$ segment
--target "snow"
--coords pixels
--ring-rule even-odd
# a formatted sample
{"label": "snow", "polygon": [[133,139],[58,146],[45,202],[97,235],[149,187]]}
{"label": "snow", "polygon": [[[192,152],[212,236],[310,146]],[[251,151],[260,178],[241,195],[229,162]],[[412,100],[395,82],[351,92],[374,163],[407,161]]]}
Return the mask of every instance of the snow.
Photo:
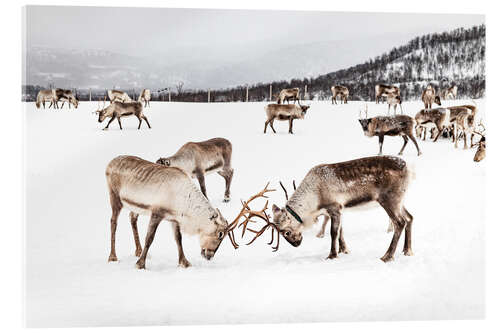
{"label": "snow", "polygon": [[[152,325],[169,324],[212,324],[389,320],[472,319],[484,317],[484,191],[485,179],[484,164],[472,162],[474,150],[455,149],[450,141],[440,139],[437,143],[418,141],[424,155],[418,157],[414,145],[409,141],[403,157],[417,172],[404,204],[413,216],[413,257],[402,256],[403,236],[400,240],[394,261],[386,264],[379,259],[387,250],[392,235],[386,233],[388,218],[383,209],[345,211],[343,215],[344,236],[351,253],[327,262],[330,244],[328,232],[323,239],[315,238],[320,223],[305,232],[301,247],[293,248],[282,237],[279,251],[273,253],[267,243],[271,237],[268,233],[249,247],[237,232],[240,248],[236,251],[226,239],[211,262],[202,259],[197,237],[186,235],[183,239],[185,254],[193,266],[187,269],[177,267],[177,251],[171,228],[164,221],[159,227],[143,272],[135,269],[134,244],[127,210],[122,210],[118,223],[116,248],[119,262],[108,263],[111,213],[104,173],[106,164],[117,155],[128,154],[151,160],[171,155],[185,142],[224,136],[232,142],[234,173],[231,203],[223,203],[224,179],[214,173],[205,180],[210,201],[230,222],[240,209],[240,199],[246,199],[263,188],[268,181],[278,191],[270,193],[270,202],[282,206],[285,200],[277,181],[282,181],[291,193],[293,178],[299,183],[313,166],[375,155],[378,151],[378,139],[364,136],[357,118],[364,101],[332,106],[327,102],[313,102],[305,118],[294,122],[294,135],[287,134],[288,122],[274,122],[279,134],[263,133],[265,117],[264,103],[153,103],[145,112],[153,128],[149,130],[145,125],[138,131],[136,118],[123,119],[123,132],[115,121],[106,132],[91,111],[97,110],[97,103],[82,102],[77,110],[36,110],[33,103],[26,104],[25,172],[26,176],[26,228],[25,245],[26,320],[29,327]],[[396,154],[404,140],[389,136],[384,143],[384,153]],[[388,106],[369,103],[369,116],[386,114]],[[404,102],[403,110],[413,115],[422,108],[422,102]],[[148,221],[147,216],[139,217],[139,232],[143,243]],[[470,101],[444,101],[444,105],[470,104]],[[484,118],[484,101],[478,101],[480,116]],[[259,201],[251,206],[260,209],[265,202]]]}

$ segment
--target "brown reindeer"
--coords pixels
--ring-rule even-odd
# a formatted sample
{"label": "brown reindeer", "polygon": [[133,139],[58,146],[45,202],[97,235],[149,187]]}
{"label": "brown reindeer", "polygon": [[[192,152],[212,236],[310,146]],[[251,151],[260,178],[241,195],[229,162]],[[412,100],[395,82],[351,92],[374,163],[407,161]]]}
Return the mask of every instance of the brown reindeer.
{"label": "brown reindeer", "polygon": [[55,89],[50,89],[46,90],[40,90],[37,94],[36,103],[35,103],[38,110],[42,105],[45,110],[45,104],[46,102],[50,102],[49,108],[52,106],[56,107],[55,101],[57,100],[56,91]]}
{"label": "brown reindeer", "polygon": [[[108,261],[117,261],[115,246],[115,236],[118,217],[123,207],[130,209],[130,217],[136,248],[135,255],[140,257],[135,266],[140,269],[144,269],[148,251],[153,241],[159,223],[163,220],[171,221],[178,250],[178,262],[180,267],[187,267],[191,265],[184,255],[182,244],[182,233],[199,235],[200,239],[201,255],[209,261],[215,254],[225,236],[228,236],[235,248],[239,247],[234,240],[233,230],[236,226],[240,217],[244,215],[243,210],[231,224],[227,222],[218,209],[213,208],[205,197],[182,170],[174,167],[167,167],[132,156],[119,156],[112,160],[106,168],[106,175],[112,212],[111,221],[111,249]],[[145,215],[150,216],[150,221],[143,249],[142,250],[137,228],[138,215]]]}
{"label": "brown reindeer", "polygon": [[143,113],[143,107],[141,103],[133,101],[129,103],[124,103],[115,101],[108,106],[101,110],[94,111],[99,115],[98,119],[99,123],[103,122],[107,118],[111,118],[107,125],[103,130],[107,130],[111,122],[116,118],[119,124],[120,130],[122,130],[121,118],[124,117],[135,116],[139,119],[139,124],[138,128],[139,130],[143,119],[145,120],[149,128],[151,127],[147,118]]}
{"label": "brown reindeer", "polygon": [[379,99],[385,96],[387,97],[388,94],[398,95],[399,97],[400,93],[400,89],[398,87],[394,86],[387,85],[381,84],[377,84],[375,87],[375,99],[377,104],[379,103]]}
{"label": "brown reindeer", "polygon": [[429,109],[432,108],[432,104],[435,103],[440,106],[441,106],[441,102],[440,98],[436,93],[434,88],[430,85],[428,85],[426,89],[423,91],[422,96],[421,98],[424,104],[425,109]]}
{"label": "brown reindeer", "polygon": [[436,108],[428,110],[427,109],[419,111],[415,116],[415,118],[417,129],[423,129],[423,125],[430,123],[434,124],[438,131],[434,138],[434,143],[438,139],[445,129],[450,127],[451,123],[450,122],[450,108]]}
{"label": "brown reindeer", "polygon": [[481,139],[480,140],[477,144],[473,145],[473,147],[476,146],[478,147],[474,156],[473,161],[478,162],[482,161],[485,157],[486,153],[486,139],[484,135],[481,135]]}
{"label": "brown reindeer", "polygon": [[289,120],[289,133],[293,135],[293,120],[298,119],[303,119],[308,110],[310,106],[302,105],[290,105],[272,104],[268,104],[265,108],[267,119],[265,123],[264,134],[267,129],[268,123],[275,134],[276,132],[273,126],[274,120],[284,121]]}
{"label": "brown reindeer", "polygon": [[337,104],[337,96],[340,96],[340,99],[341,103],[347,104],[347,100],[349,96],[349,90],[348,88],[344,86],[339,85],[337,86],[333,86],[331,87],[332,97],[332,104]]}
{"label": "brown reindeer", "polygon": [[127,103],[133,102],[133,101],[126,92],[125,92],[118,90],[112,89],[114,90],[108,90],[107,93],[110,103],[118,102]]}
{"label": "brown reindeer", "polygon": [[405,237],[403,253],[408,256],[413,255],[411,239],[413,217],[404,206],[404,198],[413,174],[402,159],[390,156],[380,156],[363,158],[335,164],[323,164],[316,166],[311,169],[283,208],[272,205],[273,221],[267,220],[264,228],[258,231],[254,239],[260,236],[270,225],[278,234],[278,243],[280,234],[294,247],[300,246],[303,238],[302,234],[303,230],[312,227],[319,216],[328,216],[331,221],[331,243],[330,252],[327,259],[337,258],[339,252],[348,253],[347,246],[344,240],[341,215],[344,210],[362,205],[371,202],[377,202],[386,212],[390,218],[395,228],[392,240],[388,249],[381,260],[385,262],[392,260],[402,231],[405,230]]}
{"label": "brown reindeer", "polygon": [[365,135],[368,137],[379,136],[379,155],[381,155],[384,140],[384,136],[402,136],[404,143],[399,153],[401,156],[408,142],[408,138],[410,138],[417,148],[417,154],[421,156],[421,152],[414,136],[413,129],[415,125],[415,121],[410,116],[402,115],[397,115],[393,116],[380,116],[364,119],[358,119],[361,125]]}
{"label": "brown reindeer", "polygon": [[224,202],[230,201],[230,187],[234,171],[231,165],[232,147],[231,142],[223,138],[214,138],[209,140],[200,142],[189,142],[185,144],[172,156],[158,159],[156,163],[181,169],[189,176],[198,180],[202,192],[207,198],[205,182],[205,175],[212,172],[216,172],[225,179],[226,187],[224,197]]}
{"label": "brown reindeer", "polygon": [[299,100],[300,89],[298,88],[292,88],[288,89],[283,89],[279,94],[277,101],[278,104],[282,104],[286,100],[288,103],[290,99],[293,99],[294,103]]}
{"label": "brown reindeer", "polygon": [[390,94],[387,95],[388,111],[388,115],[390,114],[390,110],[392,106],[394,109],[394,114],[396,115],[397,104],[398,105],[400,106],[401,114],[403,114],[401,96],[390,93]]}
{"label": "brown reindeer", "polygon": [[444,100],[452,98],[455,99],[457,98],[458,91],[458,87],[455,85],[447,88],[443,88],[440,93],[440,97]]}

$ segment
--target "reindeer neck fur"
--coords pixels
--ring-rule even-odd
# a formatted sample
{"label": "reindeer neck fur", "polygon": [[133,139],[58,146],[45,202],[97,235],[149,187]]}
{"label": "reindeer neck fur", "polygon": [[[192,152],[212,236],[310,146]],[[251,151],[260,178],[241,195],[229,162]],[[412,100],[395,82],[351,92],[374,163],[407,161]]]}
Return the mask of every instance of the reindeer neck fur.
{"label": "reindeer neck fur", "polygon": [[318,195],[318,190],[314,183],[311,179],[310,175],[308,174],[288,201],[287,206],[289,207],[302,219],[304,227],[307,228],[311,227],[315,222],[316,218],[321,214],[318,210],[320,199]]}

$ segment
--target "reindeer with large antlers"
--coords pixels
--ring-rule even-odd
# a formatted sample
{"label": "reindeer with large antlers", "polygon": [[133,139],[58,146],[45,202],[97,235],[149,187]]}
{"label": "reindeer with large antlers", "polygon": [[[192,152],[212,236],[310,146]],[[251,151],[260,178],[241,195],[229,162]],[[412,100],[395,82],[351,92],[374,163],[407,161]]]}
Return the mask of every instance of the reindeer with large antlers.
{"label": "reindeer with large antlers", "polygon": [[[411,179],[412,174],[405,161],[399,158],[390,156],[379,156],[365,158],[334,164],[322,164],[312,168],[283,208],[273,205],[273,223],[266,219],[266,223],[284,237],[292,246],[297,247],[302,243],[302,231],[306,228],[310,228],[316,221],[319,216],[328,216],[331,221],[331,250],[327,259],[333,259],[338,257],[337,242],[341,252],[347,252],[347,247],[343,238],[341,215],[344,209],[354,207],[374,201],[379,203],[385,210],[389,216],[394,226],[394,234],[388,250],[381,259],[385,262],[392,260],[403,229],[405,230],[405,237],[403,253],[408,256],[413,255],[411,244],[411,230],[413,218],[404,206],[404,197]],[[258,232],[255,237],[260,236],[267,228]]]}

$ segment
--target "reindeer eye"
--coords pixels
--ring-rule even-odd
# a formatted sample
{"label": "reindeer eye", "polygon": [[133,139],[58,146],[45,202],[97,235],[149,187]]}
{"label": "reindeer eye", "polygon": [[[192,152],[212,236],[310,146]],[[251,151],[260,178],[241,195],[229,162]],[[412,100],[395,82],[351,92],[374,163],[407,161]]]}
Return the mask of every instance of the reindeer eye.
{"label": "reindeer eye", "polygon": [[291,234],[290,231],[285,231],[284,234],[284,236],[289,237],[287,236],[291,236],[289,235]]}
{"label": "reindeer eye", "polygon": [[218,234],[218,238],[221,240],[222,240],[224,236],[224,232],[220,231]]}

